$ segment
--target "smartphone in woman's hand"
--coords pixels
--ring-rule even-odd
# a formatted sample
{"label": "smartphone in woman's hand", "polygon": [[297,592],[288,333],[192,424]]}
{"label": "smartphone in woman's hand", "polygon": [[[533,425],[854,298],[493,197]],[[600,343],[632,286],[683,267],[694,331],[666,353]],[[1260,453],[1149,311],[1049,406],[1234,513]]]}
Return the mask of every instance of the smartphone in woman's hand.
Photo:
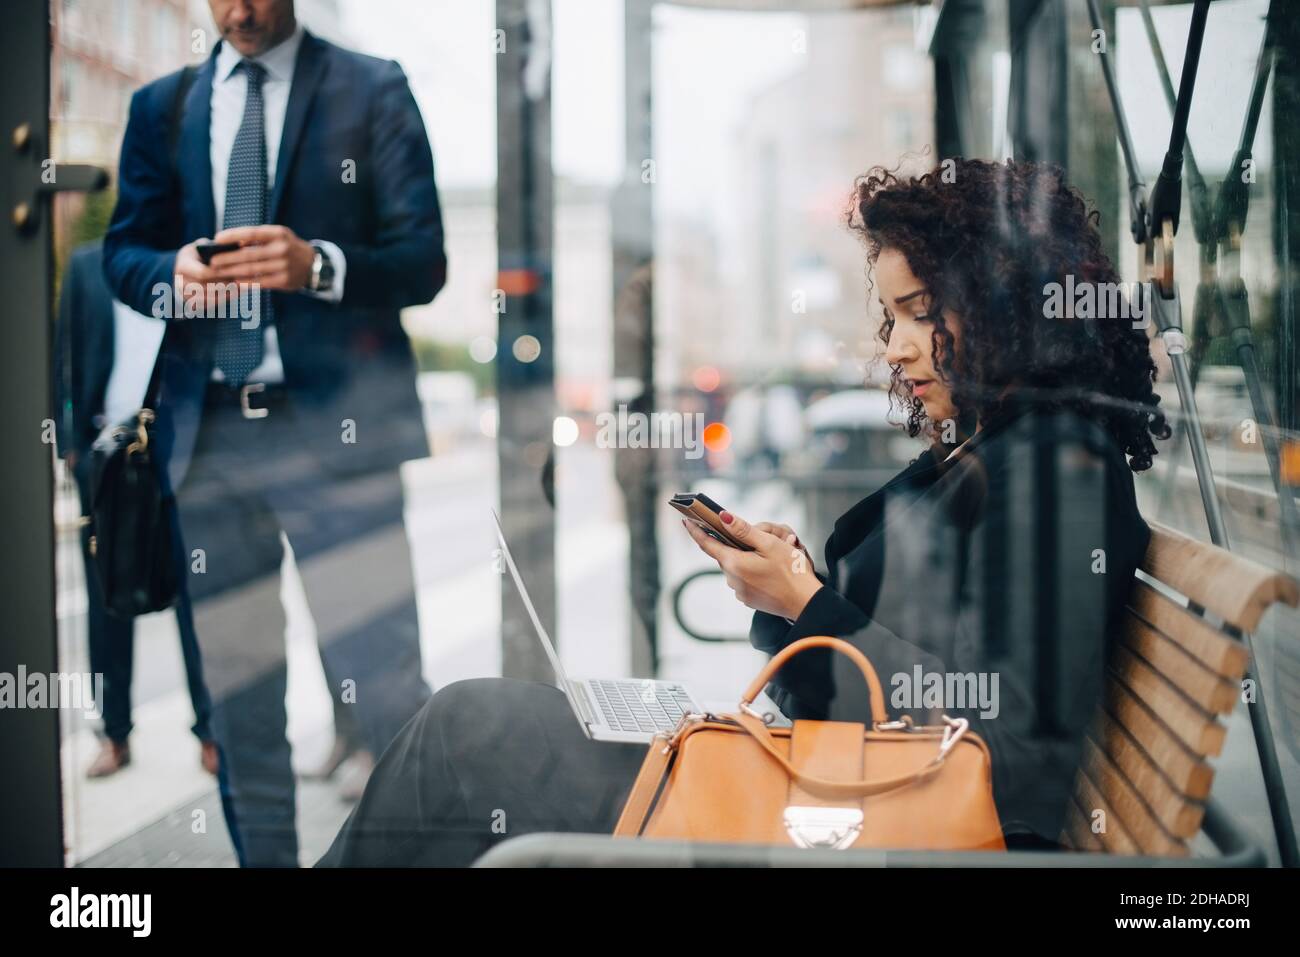
{"label": "smartphone in woman's hand", "polygon": [[754,551],[752,547],[737,540],[729,532],[720,517],[723,508],[707,496],[700,493],[676,493],[670,501],[671,505],[699,527],[709,536],[726,545],[744,551]]}

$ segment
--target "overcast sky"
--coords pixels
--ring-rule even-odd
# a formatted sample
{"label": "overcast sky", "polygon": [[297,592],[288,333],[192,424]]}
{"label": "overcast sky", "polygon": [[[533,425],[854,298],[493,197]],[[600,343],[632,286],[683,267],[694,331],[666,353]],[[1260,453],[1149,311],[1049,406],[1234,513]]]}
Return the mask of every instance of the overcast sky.
{"label": "overcast sky", "polygon": [[[738,116],[753,93],[800,66],[789,47],[790,31],[804,22],[801,16],[716,13],[659,7],[656,19],[656,161],[674,165],[672,205],[689,206],[696,198],[689,184],[698,180],[699,196],[707,195]],[[494,0],[340,0],[344,42],[401,62],[411,80],[433,140],[439,180],[444,186],[491,186],[495,176],[495,60],[491,42],[496,19]],[[553,147],[556,173],[578,180],[614,184],[620,179],[623,164],[622,103],[622,4],[613,0],[554,0]],[[1211,8],[1189,134],[1197,159],[1207,172],[1221,174],[1235,149],[1253,73],[1267,0],[1219,0]],[[1170,120],[1137,10],[1121,10],[1116,58],[1130,124],[1142,164],[1149,173],[1157,170],[1166,147]],[[1152,9],[1175,85],[1179,77],[1190,12],[1189,4]],[[1257,156],[1271,153],[1271,119],[1266,110],[1257,139]]]}
{"label": "overcast sky", "polygon": [[[433,141],[439,179],[446,186],[491,185],[495,175],[495,62],[492,44],[496,8],[492,0],[340,0],[345,42],[401,62],[413,85]],[[655,96],[661,115],[672,119],[657,126],[657,162],[675,164],[677,184],[691,181],[686,168],[694,167],[706,182],[738,116],[753,93],[799,66],[790,52],[791,29],[803,23],[802,16],[742,15],[661,8],[657,13]],[[614,185],[621,178],[624,159],[623,104],[622,4],[611,0],[554,0],[553,121],[554,165],[559,176]],[[690,205],[687,196],[677,196],[678,203]]]}
{"label": "overcast sky", "polygon": [[[1221,176],[1237,150],[1263,33],[1262,18],[1268,7],[1268,0],[1218,0],[1210,8],[1187,133],[1198,165],[1207,175]],[[1148,173],[1158,172],[1167,146],[1172,119],[1138,9],[1119,10],[1116,59],[1124,103],[1140,164]],[[1175,90],[1179,86],[1191,12],[1191,3],[1173,7],[1152,7],[1152,16]],[[1255,142],[1255,156],[1261,167],[1267,166],[1272,152],[1271,110],[1267,96]]]}

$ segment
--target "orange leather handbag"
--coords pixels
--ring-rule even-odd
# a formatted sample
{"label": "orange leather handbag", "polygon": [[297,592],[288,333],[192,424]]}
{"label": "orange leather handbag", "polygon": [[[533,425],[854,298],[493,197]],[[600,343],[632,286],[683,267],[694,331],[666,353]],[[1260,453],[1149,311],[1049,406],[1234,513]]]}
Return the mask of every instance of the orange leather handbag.
{"label": "orange leather handbag", "polygon": [[[792,844],[802,847],[973,850],[1006,850],[993,798],[989,749],[964,720],[946,717],[942,726],[913,726],[909,720],[888,721],[880,681],[868,659],[850,643],[831,637],[810,637],[792,643],[773,657],[744,693],[737,713],[686,715],[672,733],[654,738],[614,832],[618,836],[735,843]],[[793,656],[810,648],[832,648],[851,657],[861,670],[869,685],[872,728],[857,723],[797,720],[790,729],[773,729],[751,703],[778,670]]]}

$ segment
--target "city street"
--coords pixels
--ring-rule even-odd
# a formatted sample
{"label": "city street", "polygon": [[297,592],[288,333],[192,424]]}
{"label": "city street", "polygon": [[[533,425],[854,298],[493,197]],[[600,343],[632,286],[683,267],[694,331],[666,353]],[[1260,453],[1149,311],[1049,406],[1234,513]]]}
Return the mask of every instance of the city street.
{"label": "city street", "polygon": [[[201,770],[173,613],[167,611],[137,621],[131,766],[108,778],[89,782],[83,775],[96,746],[90,723],[79,712],[64,713],[64,802],[69,860],[87,864],[234,864],[213,779]],[[496,461],[491,442],[470,440],[444,455],[406,464],[407,530],[412,542],[419,596],[425,678],[435,690],[459,679],[500,674],[500,581],[490,509],[497,506]],[[613,480],[612,453],[584,442],[558,450],[557,499],[558,646],[573,674],[618,676],[630,673],[627,536],[619,490]],[[730,706],[764,659],[744,642],[717,646],[691,640],[674,625],[667,592],[685,575],[710,564],[681,530],[677,515],[665,505],[660,510],[660,647],[662,676],[688,682],[701,698]],[[288,613],[289,733],[298,772],[321,764],[332,743],[331,710],[311,620],[292,560],[286,560],[281,593]],[[74,538],[63,536],[58,553],[60,651],[65,670],[86,670],[84,577]],[[346,764],[332,782],[299,780],[298,796],[301,861],[309,865],[322,854],[349,810],[335,788],[348,769]],[[749,617],[716,577],[695,585],[686,603],[687,616],[728,634],[744,635]],[[740,499],[728,483],[706,482],[700,488],[744,514],[796,524],[799,517],[777,507],[790,499],[777,482],[751,486]],[[365,541],[312,559],[333,564],[343,576]],[[60,501],[60,521],[75,513],[75,501]],[[526,581],[529,556],[517,555]],[[192,833],[201,818],[207,833]]]}

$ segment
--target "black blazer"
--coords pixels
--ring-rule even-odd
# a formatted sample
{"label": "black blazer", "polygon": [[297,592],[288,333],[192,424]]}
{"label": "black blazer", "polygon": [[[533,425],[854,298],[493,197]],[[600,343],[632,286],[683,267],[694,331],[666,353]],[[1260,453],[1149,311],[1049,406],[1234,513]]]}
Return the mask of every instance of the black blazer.
{"label": "black blazer", "polygon": [[74,451],[82,461],[101,429],[96,419],[103,411],[107,387],[113,366],[115,332],[112,295],[104,281],[102,269],[102,244],[98,241],[77,247],[71,254],[64,270],[55,335],[53,367],[53,410],[59,453],[63,458]]}
{"label": "black blazer", "polygon": [[[931,450],[837,521],[826,548],[825,584],[794,623],[759,612],[753,618],[750,643],[769,654],[804,636],[826,634],[850,640],[870,658],[881,679],[891,716],[910,715],[917,723],[938,723],[940,713],[967,718],[989,746],[993,763],[995,797],[1008,842],[1057,841],[1088,726],[1099,702],[1110,643],[1151,532],[1137,510],[1132,474],[1123,454],[1103,428],[1077,414],[1019,406],[975,434],[958,458],[942,463]],[[768,692],[789,717],[870,722],[866,691],[854,665],[841,655],[819,650],[801,654],[777,675]],[[949,695],[927,698],[938,686],[930,675],[938,675]]]}

